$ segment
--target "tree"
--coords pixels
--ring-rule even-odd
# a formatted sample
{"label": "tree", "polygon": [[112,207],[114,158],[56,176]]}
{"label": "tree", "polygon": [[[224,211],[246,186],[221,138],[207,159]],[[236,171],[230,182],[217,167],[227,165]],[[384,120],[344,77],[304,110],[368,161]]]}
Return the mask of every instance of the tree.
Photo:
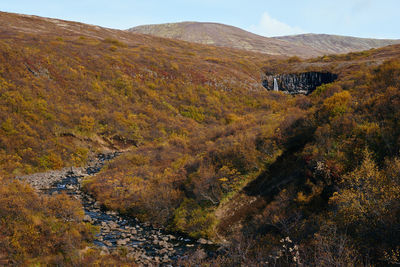
{"label": "tree", "polygon": [[[398,230],[400,223],[400,186],[399,179],[400,165],[398,159],[394,160],[393,164],[390,162],[384,170],[380,170],[372,158],[372,154],[366,149],[364,152],[364,158],[360,166],[353,171],[344,176],[339,186],[339,191],[335,193],[330,199],[331,203],[336,205],[338,214],[337,221],[342,230],[347,229],[347,231],[354,239],[357,243],[360,250],[364,250],[364,254],[368,250],[372,250],[377,255],[383,256],[383,250],[391,249],[395,249],[395,245],[400,241],[400,234]],[[379,248],[375,247],[376,244],[380,244]]]}

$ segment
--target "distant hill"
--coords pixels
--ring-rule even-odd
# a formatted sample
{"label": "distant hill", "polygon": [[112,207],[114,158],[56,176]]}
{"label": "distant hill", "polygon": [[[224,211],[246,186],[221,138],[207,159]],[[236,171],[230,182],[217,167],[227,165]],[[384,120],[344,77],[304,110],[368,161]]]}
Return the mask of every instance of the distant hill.
{"label": "distant hill", "polygon": [[396,44],[400,43],[400,40],[382,39],[360,38],[355,37],[334,35],[322,34],[302,34],[298,35],[287,36],[277,37],[273,37],[276,39],[311,47],[312,48],[317,50],[321,50],[331,54],[344,53],[359,51],[368,50],[372,48],[377,48],[389,45]]}
{"label": "distant hill", "polygon": [[317,56],[323,54],[323,51],[308,46],[303,44],[299,44],[273,38],[269,38],[254,34],[236,27],[215,23],[183,22],[181,23],[172,23],[140,26],[129,29],[129,31],[134,32],[169,38],[183,40],[190,42],[241,49],[275,55],[297,55],[306,57]]}
{"label": "distant hill", "polygon": [[183,40],[191,42],[236,48],[275,55],[298,56],[305,57],[318,56],[326,54],[337,54],[367,50],[373,48],[377,48],[393,44],[400,43],[400,40],[371,39],[332,35],[320,34],[307,34],[269,38],[254,34],[233,26],[215,23],[189,22],[183,22],[181,23],[174,23],[147,25],[139,26],[129,29],[129,31],[163,37]]}

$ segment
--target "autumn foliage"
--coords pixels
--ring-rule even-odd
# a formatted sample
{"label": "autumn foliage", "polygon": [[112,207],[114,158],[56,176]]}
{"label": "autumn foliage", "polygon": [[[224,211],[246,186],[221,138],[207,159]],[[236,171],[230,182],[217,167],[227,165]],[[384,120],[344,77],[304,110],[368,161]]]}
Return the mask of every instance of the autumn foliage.
{"label": "autumn foliage", "polygon": [[13,263],[18,265],[45,264],[73,263],[80,261],[79,250],[84,248],[83,246],[92,240],[95,229],[89,224],[82,222],[83,216],[83,210],[79,202],[63,194],[52,197],[41,197],[30,187],[17,182],[1,179],[0,192],[0,252],[8,256],[9,264]]}
{"label": "autumn foliage", "polygon": [[[103,31],[93,27],[66,23],[72,28],[85,27],[81,34],[35,18],[17,18],[14,29],[2,27],[0,46],[0,175],[6,177],[75,165],[82,165],[97,152],[105,150],[122,150],[124,154],[108,164],[99,174],[84,180],[84,189],[105,207],[175,231],[184,232],[195,238],[205,237],[218,242],[224,239],[229,241],[224,254],[214,260],[216,265],[253,265],[269,263],[281,266],[337,266],[398,264],[400,236],[400,154],[400,47],[396,46],[345,55],[328,56],[304,61],[295,58],[283,59],[237,50],[207,46],[117,31]],[[0,253],[10,255],[9,260],[21,264],[56,264],[62,262],[81,264],[112,264],[121,260],[110,257],[100,258],[91,250],[81,258],[78,253],[91,239],[91,228],[82,222],[82,208],[67,196],[41,197],[26,185],[4,178],[0,187]],[[320,86],[309,96],[291,96],[276,92],[267,92],[259,85],[262,66],[266,72],[296,72],[314,70],[324,70],[338,73],[339,79],[334,83]],[[30,27],[19,20],[48,25],[36,33],[19,27]]]}

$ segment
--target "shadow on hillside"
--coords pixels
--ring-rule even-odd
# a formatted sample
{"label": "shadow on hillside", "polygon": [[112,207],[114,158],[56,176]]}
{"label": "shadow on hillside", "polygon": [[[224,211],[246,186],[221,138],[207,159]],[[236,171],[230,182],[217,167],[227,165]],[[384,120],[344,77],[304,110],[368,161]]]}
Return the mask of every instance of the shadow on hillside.
{"label": "shadow on hillside", "polygon": [[251,182],[244,188],[244,192],[250,196],[260,196],[264,198],[269,201],[287,185],[293,181],[301,179],[304,175],[305,170],[304,167],[306,164],[305,160],[298,156],[296,152],[290,151],[286,151],[269,167],[267,171],[258,176],[255,180]]}
{"label": "shadow on hillside", "polygon": [[263,197],[265,201],[269,202],[278,193],[290,183],[294,181],[301,182],[305,176],[306,162],[300,153],[306,144],[312,140],[315,129],[309,121],[305,119],[299,119],[290,126],[289,129],[286,129],[287,133],[285,144],[284,143],[285,150],[281,156],[279,156],[275,162],[269,166],[267,170],[261,174],[253,181],[246,186],[243,191],[249,196],[258,196]]}

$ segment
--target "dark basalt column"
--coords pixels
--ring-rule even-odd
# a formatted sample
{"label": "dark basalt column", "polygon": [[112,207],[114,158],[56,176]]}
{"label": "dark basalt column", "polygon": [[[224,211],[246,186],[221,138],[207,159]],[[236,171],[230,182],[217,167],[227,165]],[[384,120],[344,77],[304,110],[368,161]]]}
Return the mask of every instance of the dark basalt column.
{"label": "dark basalt column", "polygon": [[262,83],[264,87],[268,90],[274,90],[274,79],[276,79],[278,86],[278,91],[282,91],[291,94],[303,94],[307,95],[313,92],[320,85],[334,82],[338,77],[339,75],[328,72],[306,72],[302,73],[287,74],[269,75],[265,75]]}

